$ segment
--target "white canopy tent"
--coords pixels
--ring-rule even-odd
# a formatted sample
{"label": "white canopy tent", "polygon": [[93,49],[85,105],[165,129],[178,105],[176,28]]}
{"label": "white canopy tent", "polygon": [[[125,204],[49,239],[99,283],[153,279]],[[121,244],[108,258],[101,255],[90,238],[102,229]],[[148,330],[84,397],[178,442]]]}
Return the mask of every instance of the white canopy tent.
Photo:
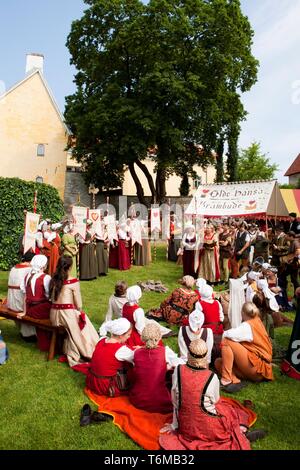
{"label": "white canopy tent", "polygon": [[244,182],[220,183],[208,185],[201,185],[198,189],[185,212],[186,215],[201,215],[208,218],[241,217],[262,218],[266,217],[273,218],[285,218],[289,216],[289,213],[282,196],[276,180],[268,181],[256,181]]}

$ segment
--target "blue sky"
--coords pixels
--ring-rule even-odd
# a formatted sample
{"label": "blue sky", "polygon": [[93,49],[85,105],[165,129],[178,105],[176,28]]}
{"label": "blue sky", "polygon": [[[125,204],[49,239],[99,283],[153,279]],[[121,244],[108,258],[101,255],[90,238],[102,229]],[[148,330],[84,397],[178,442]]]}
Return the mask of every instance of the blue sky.
{"label": "blue sky", "polygon": [[[277,175],[279,181],[286,181],[283,174],[300,151],[300,62],[299,58],[300,42],[299,20],[300,16],[300,0],[242,0],[242,8],[251,21],[255,34],[253,53],[260,60],[259,81],[242,99],[249,114],[247,120],[243,123],[240,144],[242,148],[248,147],[254,140],[261,142],[262,151],[268,154],[271,160],[279,164],[280,170]],[[83,0],[1,0],[0,9],[0,92],[9,88],[24,77],[26,53],[37,52],[44,54],[45,58],[44,74],[62,111],[64,108],[64,97],[74,92],[73,76],[74,70],[69,64],[69,54],[65,44],[72,20],[80,17],[85,7]]]}

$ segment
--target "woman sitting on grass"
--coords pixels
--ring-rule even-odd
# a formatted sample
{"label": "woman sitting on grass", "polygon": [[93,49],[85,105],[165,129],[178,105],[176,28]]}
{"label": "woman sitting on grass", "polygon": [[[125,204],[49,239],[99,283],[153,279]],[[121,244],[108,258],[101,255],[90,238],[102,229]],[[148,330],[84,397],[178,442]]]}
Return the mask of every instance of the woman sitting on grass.
{"label": "woman sitting on grass", "polygon": [[[179,331],[178,338],[178,344],[180,352],[180,358],[186,362],[188,357],[188,349],[191,342],[197,339],[203,339],[206,343],[208,349],[207,360],[209,365],[211,361],[211,354],[214,343],[214,337],[211,328],[203,328],[204,319],[204,315],[202,311],[198,308],[190,314],[188,318],[189,326],[182,326]],[[200,303],[199,306],[201,308]]]}
{"label": "woman sitting on grass", "polygon": [[165,321],[170,324],[175,324],[180,325],[187,320],[188,316],[194,309],[195,304],[198,300],[198,295],[193,289],[196,280],[191,276],[185,275],[180,282],[182,287],[176,288],[167,299],[162,302],[159,309],[151,310],[149,311],[148,318]]}
{"label": "woman sitting on grass", "polygon": [[259,430],[248,432],[248,426],[253,419],[253,413],[247,410],[237,402],[220,398],[220,385],[217,375],[208,369],[207,358],[207,346],[203,340],[198,339],[190,343],[187,364],[177,366],[173,375],[172,395],[173,407],[173,422],[160,430],[162,434],[159,439],[160,446],[166,450],[250,450],[250,442],[262,437],[267,433]]}
{"label": "woman sitting on grass", "polygon": [[107,322],[113,319],[113,317],[117,318],[121,318],[122,314],[122,310],[124,305],[127,301],[126,297],[126,293],[128,286],[126,282],[124,281],[118,281],[115,286],[115,292],[114,294],[110,296],[109,300],[108,309],[106,314],[105,321]]}
{"label": "woman sitting on grass", "polygon": [[273,380],[272,361],[272,344],[267,332],[260,318],[260,314],[258,309],[252,302],[248,302],[243,305],[242,312],[242,319],[243,321],[239,327],[230,329],[224,332],[221,347],[222,358],[215,359],[215,367],[221,376],[221,384],[223,389],[230,393],[238,392],[244,385],[240,379],[246,379],[255,382],[260,382],[264,380]]}
{"label": "woman sitting on grass", "polygon": [[[111,397],[115,397],[128,394],[127,387],[121,379],[125,377],[126,363],[133,363],[133,351],[126,346],[126,341],[130,338],[132,327],[129,321],[123,317],[115,320],[104,323],[101,328],[101,338],[97,345],[93,354],[89,370],[86,379],[86,385],[89,389],[97,394]],[[110,336],[106,336],[109,332]]]}
{"label": "woman sitting on grass", "polygon": [[142,333],[142,341],[146,344],[134,351],[134,367],[132,373],[132,383],[129,393],[129,398],[132,404],[136,407],[143,410],[156,413],[169,413],[173,410],[170,391],[167,387],[166,380],[167,371],[171,369],[180,363],[183,363],[173,351],[167,346],[160,344],[161,340],[161,331],[159,325],[152,321],[146,325]]}

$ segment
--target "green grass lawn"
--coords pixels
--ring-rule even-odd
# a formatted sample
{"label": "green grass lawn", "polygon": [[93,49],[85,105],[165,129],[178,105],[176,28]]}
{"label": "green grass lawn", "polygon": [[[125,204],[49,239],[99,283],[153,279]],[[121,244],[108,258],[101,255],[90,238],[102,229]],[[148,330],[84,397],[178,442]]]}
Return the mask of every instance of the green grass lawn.
{"label": "green grass lawn", "polygon": [[[97,449],[109,450],[118,449],[123,450],[140,449],[137,445],[110,422],[80,428],[79,423],[80,409],[88,400],[83,392],[85,380],[84,376],[71,370],[66,364],[61,364],[56,360],[47,363],[44,354],[38,351],[36,345],[28,344],[20,339],[18,330],[12,321],[0,320],[0,329],[9,349],[10,357],[7,364],[0,366],[0,388],[1,392],[0,419],[0,449]],[[252,384],[236,395],[240,400],[249,399],[255,403],[258,420],[255,426],[268,430],[268,437],[252,445],[254,449],[300,449],[300,382],[281,376],[277,366],[275,372],[276,381],[272,383]],[[97,329],[103,321],[106,311],[109,296],[113,293],[115,282],[123,278],[130,286],[140,280],[145,281],[151,279],[160,280],[171,290],[175,288],[182,273],[182,268],[171,262],[166,261],[166,247],[158,247],[156,260],[148,267],[135,267],[124,273],[111,269],[109,275],[91,282],[82,282],[81,287],[84,303],[84,308]],[[159,305],[167,294],[144,293],[140,303],[145,310]],[[290,327],[276,329],[276,339],[281,346],[287,347],[291,331]],[[7,286],[7,273],[0,271],[0,297],[5,297]],[[167,344],[177,349],[176,338],[170,338]]]}

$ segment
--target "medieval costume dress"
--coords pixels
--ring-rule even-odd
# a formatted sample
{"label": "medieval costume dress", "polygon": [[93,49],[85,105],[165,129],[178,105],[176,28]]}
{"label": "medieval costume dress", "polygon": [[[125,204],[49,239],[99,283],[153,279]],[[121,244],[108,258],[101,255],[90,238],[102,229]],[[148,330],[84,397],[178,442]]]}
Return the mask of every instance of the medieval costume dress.
{"label": "medieval costume dress", "polygon": [[[26,296],[26,315],[36,319],[49,319],[51,304],[49,300],[49,290],[51,277],[43,272],[47,265],[47,258],[43,255],[37,255],[32,259],[31,264],[32,268],[30,273],[26,275],[25,279],[21,284],[21,290]],[[49,332],[36,327],[38,347],[42,351],[48,351],[50,346],[50,336]]]}
{"label": "medieval costume dress", "polygon": [[181,325],[184,320],[186,320],[189,315],[194,309],[195,304],[198,300],[198,296],[196,292],[189,288],[181,287],[174,290],[170,296],[162,302],[159,309],[151,310],[151,317],[156,318],[160,318],[170,324],[174,324]]}
{"label": "medieval costume dress", "polygon": [[68,256],[72,258],[72,266],[71,271],[70,273],[72,277],[76,278],[77,276],[77,259],[78,249],[76,241],[74,235],[72,235],[69,231],[64,233],[61,240],[61,245],[63,250],[62,253],[63,256]]}
{"label": "medieval costume dress", "polygon": [[203,247],[200,254],[200,258],[199,277],[206,279],[209,283],[217,283],[220,279],[219,257],[218,240],[218,235],[210,230],[206,230],[204,237],[203,243]]}
{"label": "medieval costume dress", "polygon": [[44,232],[43,247],[42,252],[48,259],[48,273],[51,277],[55,273],[57,265],[58,260],[60,256],[60,250],[61,240],[59,234],[55,232],[46,231]]}
{"label": "medieval costume dress", "polygon": [[185,230],[182,241],[183,253],[182,257],[183,265],[183,275],[189,275],[195,278],[197,277],[195,266],[195,255],[197,243],[197,239],[195,229],[192,225],[192,227],[188,226]]}
{"label": "medieval costume dress", "polygon": [[[116,397],[129,394],[127,388],[122,387],[118,377],[120,371],[124,371],[133,361],[133,351],[126,346],[121,340],[122,336],[126,334],[130,329],[130,323],[125,318],[120,318],[116,320],[110,321],[102,325],[102,336],[95,348],[87,375],[86,380],[86,385],[88,389],[99,395],[103,395],[111,397]],[[108,332],[112,335],[112,339],[107,336]]]}
{"label": "medieval costume dress", "polygon": [[128,235],[126,230],[127,224],[121,224],[119,229],[118,230],[118,269],[122,271],[127,270],[129,270],[131,266],[131,257],[130,238]]}
{"label": "medieval costume dress", "polygon": [[159,441],[162,448],[166,450],[250,450],[250,444],[240,426],[248,427],[249,418],[244,409],[233,402],[229,402],[220,397],[220,385],[217,375],[205,368],[198,368],[188,365],[178,365],[173,374],[172,396],[174,408],[172,428],[173,432],[161,435]]}
{"label": "medieval costume dress", "polygon": [[[97,234],[95,235],[96,249],[96,255],[97,267],[98,275],[107,275],[108,271],[108,266],[109,262],[108,255],[108,241],[107,234],[104,233],[102,237],[98,236]],[[104,228],[103,226],[103,230],[104,232]]]}
{"label": "medieval costume dress", "polygon": [[64,281],[62,289],[56,301],[52,303],[50,315],[51,323],[56,326],[62,326],[66,328],[67,332],[67,337],[64,342],[63,352],[67,357],[70,368],[92,357],[95,348],[99,340],[99,335],[85,313],[81,312],[82,304],[79,281],[75,278]]}
{"label": "medieval costume dress", "polygon": [[166,380],[166,376],[168,369],[176,366],[180,361],[175,353],[167,346],[158,345],[154,349],[149,349],[143,347],[134,351],[134,367],[132,371],[132,383],[129,392],[129,398],[132,404],[137,408],[154,413],[170,413],[173,409],[170,391],[167,387]]}
{"label": "medieval costume dress", "polygon": [[[24,311],[24,306],[25,296],[21,289],[21,285],[24,281],[25,277],[30,273],[32,268],[30,264],[31,263],[23,262],[22,263],[15,265],[11,270],[9,274],[8,283],[7,303],[7,307],[11,310],[17,313],[20,313]],[[23,338],[24,338],[36,335],[36,331],[35,327],[21,322],[15,322],[20,325],[20,332]]]}
{"label": "medieval costume dress", "polygon": [[79,237],[80,247],[79,256],[79,260],[80,280],[91,280],[96,279],[98,275],[96,255],[95,249],[95,245],[92,239],[92,234],[90,230],[87,230],[86,235],[85,241],[81,236]]}

